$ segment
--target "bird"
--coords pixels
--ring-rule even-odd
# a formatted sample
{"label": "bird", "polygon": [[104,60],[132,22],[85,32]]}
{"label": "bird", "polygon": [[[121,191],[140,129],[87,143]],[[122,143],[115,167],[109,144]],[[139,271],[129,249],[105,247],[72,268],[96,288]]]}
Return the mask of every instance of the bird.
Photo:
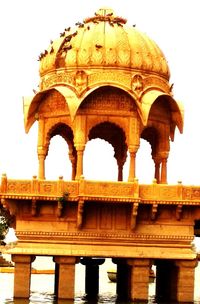
{"label": "bird", "polygon": [[99,49],[103,47],[102,45],[97,44],[95,45],[97,49]]}
{"label": "bird", "polygon": [[65,28],[65,31],[70,31],[71,27],[67,27],[69,28]]}
{"label": "bird", "polygon": [[65,32],[61,33],[60,32],[60,37],[61,37],[65,36]]}
{"label": "bird", "polygon": [[170,87],[170,92],[172,92],[174,85],[174,83],[172,83]]}

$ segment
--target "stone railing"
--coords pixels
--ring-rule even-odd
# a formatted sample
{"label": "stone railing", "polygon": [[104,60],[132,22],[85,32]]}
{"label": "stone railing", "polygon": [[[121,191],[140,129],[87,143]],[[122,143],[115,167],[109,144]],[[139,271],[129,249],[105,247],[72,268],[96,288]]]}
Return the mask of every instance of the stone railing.
{"label": "stone railing", "polygon": [[125,182],[91,181],[82,179],[75,181],[64,181],[61,176],[57,181],[43,180],[39,180],[34,176],[32,180],[18,180],[8,179],[4,173],[1,180],[1,190],[0,195],[1,197],[20,198],[24,198],[26,199],[34,197],[39,197],[44,199],[55,200],[67,193],[69,200],[75,200],[81,197],[87,200],[88,199],[111,200],[113,199],[121,201],[137,201],[143,203],[159,202],[162,203],[178,203],[180,202],[188,204],[200,204],[200,186],[185,186],[180,183],[176,185],[158,184],[154,181],[152,184],[144,185],[139,185],[137,178],[134,182]]}

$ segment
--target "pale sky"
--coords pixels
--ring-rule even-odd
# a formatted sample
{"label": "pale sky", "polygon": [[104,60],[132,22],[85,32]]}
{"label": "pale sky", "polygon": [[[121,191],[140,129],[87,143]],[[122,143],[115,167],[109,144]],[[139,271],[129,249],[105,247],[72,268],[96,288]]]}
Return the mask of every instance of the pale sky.
{"label": "pale sky", "polygon": [[[33,89],[37,89],[39,81],[38,72],[38,55],[49,46],[51,40],[58,38],[60,33],[68,26],[73,26],[76,22],[94,14],[101,7],[112,7],[116,14],[127,19],[129,25],[136,24],[138,30],[144,32],[157,43],[164,53],[169,65],[171,73],[170,83],[174,83],[174,98],[182,102],[185,109],[185,117],[184,132],[181,136],[177,130],[175,140],[171,145],[171,151],[168,163],[168,180],[170,184],[182,180],[184,184],[191,184],[200,185],[200,111],[200,100],[198,91],[200,80],[200,21],[199,14],[200,0],[110,0],[105,1],[95,0],[7,0],[0,3],[0,35],[1,39],[0,56],[1,93],[0,98],[1,109],[0,114],[0,174],[5,172],[9,178],[32,178],[33,175],[37,175],[38,166],[37,159],[37,123],[32,127],[29,133],[25,134],[23,122],[23,116],[22,97],[33,95]],[[67,178],[70,172],[66,163],[67,155],[67,147],[62,140],[62,144],[52,141],[47,163],[54,162],[54,168],[47,164],[47,178],[57,179],[60,174]],[[111,160],[102,159],[103,152],[98,152],[89,155],[89,160],[94,159],[91,171],[86,177],[93,178],[93,172],[109,167]],[[137,176],[140,182],[145,182],[145,172],[150,170],[142,153],[139,153],[137,161]],[[114,171],[111,165],[111,169],[103,170],[105,179],[110,179]],[[146,182],[151,182],[152,173],[148,177]]]}

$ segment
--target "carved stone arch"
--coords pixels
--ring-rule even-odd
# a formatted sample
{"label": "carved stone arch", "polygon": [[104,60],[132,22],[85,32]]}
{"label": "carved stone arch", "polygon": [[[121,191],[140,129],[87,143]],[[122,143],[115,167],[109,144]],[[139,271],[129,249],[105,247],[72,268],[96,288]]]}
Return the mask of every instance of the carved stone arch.
{"label": "carved stone arch", "polygon": [[81,113],[86,113],[88,109],[88,111],[92,111],[96,110],[96,112],[102,115],[102,111],[103,112],[107,114],[115,113],[115,114],[119,113],[123,115],[125,111],[127,113],[138,112],[138,107],[135,99],[129,94],[125,91],[120,88],[113,86],[109,85],[105,85],[100,87],[99,87],[90,92],[81,102],[77,111],[76,115],[80,114]]}
{"label": "carved stone arch", "polygon": [[116,124],[108,121],[104,121],[104,122],[98,124],[93,127],[89,132],[88,139],[90,140],[98,138],[102,139],[106,141],[111,144],[114,150],[114,157],[116,158],[118,166],[118,180],[122,180],[123,178],[122,176],[123,166],[126,160],[128,147],[126,141],[126,136],[124,130]]}
{"label": "carved stone arch", "polygon": [[77,158],[77,153],[76,149],[74,145],[74,137],[73,130],[66,124],[62,122],[59,122],[52,126],[47,133],[46,138],[46,146],[49,148],[51,138],[52,138],[57,135],[61,136],[67,143],[69,148],[69,157],[72,164],[72,179],[76,178],[75,177],[75,174]]}
{"label": "carved stone arch", "polygon": [[152,157],[153,157],[157,154],[159,142],[160,135],[158,130],[155,127],[151,126],[147,126],[149,127],[144,128],[142,132],[140,137],[145,140],[150,144],[152,153]]}

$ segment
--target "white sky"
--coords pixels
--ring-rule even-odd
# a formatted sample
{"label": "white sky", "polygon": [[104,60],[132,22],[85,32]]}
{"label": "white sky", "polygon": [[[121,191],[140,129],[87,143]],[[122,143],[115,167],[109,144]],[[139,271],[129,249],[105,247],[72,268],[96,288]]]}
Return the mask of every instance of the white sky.
{"label": "white sky", "polygon": [[[183,135],[176,134],[175,141],[171,146],[171,152],[168,164],[168,183],[175,183],[180,179],[185,184],[200,184],[200,138],[199,134],[200,128],[199,105],[200,59],[200,21],[199,14],[200,0],[108,0],[104,1],[96,0],[8,0],[0,2],[0,36],[1,40],[0,53],[0,66],[1,86],[0,104],[1,108],[0,115],[0,174],[6,172],[9,178],[30,178],[37,173],[37,123],[32,127],[28,135],[24,133],[22,97],[33,95],[33,89],[37,89],[38,81],[38,55],[49,46],[50,40],[58,38],[60,33],[68,26],[72,26],[78,21],[82,21],[85,17],[92,16],[100,7],[107,6],[112,7],[118,15],[127,19],[130,25],[135,24],[139,30],[145,32],[160,46],[168,61],[171,72],[171,83],[174,83],[174,96],[176,100],[181,100],[185,108],[185,123]],[[69,170],[66,163],[67,153],[67,147],[62,141],[62,146],[53,141],[47,162],[52,162],[54,156],[54,169],[50,168],[46,177],[56,179],[60,175],[67,176]],[[137,164],[138,170],[137,176],[141,182],[145,181],[145,172],[150,170],[146,165],[143,153],[138,158]],[[102,153],[95,153],[95,158],[92,167],[93,172],[102,168],[110,168],[107,163],[102,164],[102,160],[97,157],[102,157]],[[101,170],[108,180],[113,173],[113,166],[109,171]],[[57,159],[55,163],[55,154],[50,155],[55,148]],[[93,178],[92,173],[86,177]],[[152,180],[152,174],[149,178],[148,182]],[[88,159],[94,158],[94,153]],[[95,161],[98,166],[94,167]]]}

